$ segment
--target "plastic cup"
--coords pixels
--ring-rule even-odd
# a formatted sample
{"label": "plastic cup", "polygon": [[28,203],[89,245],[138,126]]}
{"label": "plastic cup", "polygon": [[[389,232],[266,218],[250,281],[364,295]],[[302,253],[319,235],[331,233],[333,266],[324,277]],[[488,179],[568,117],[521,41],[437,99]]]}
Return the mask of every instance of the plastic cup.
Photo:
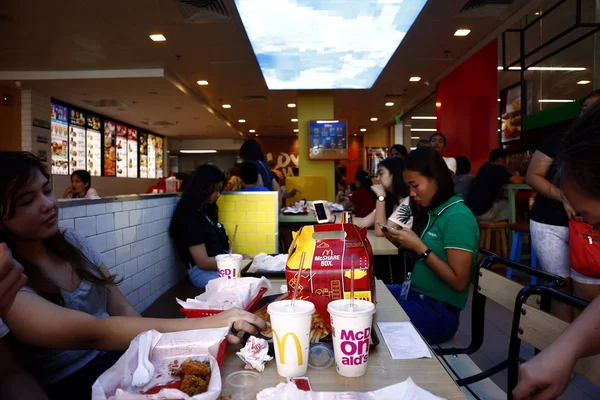
{"label": "plastic cup", "polygon": [[312,315],[315,311],[314,305],[310,302],[302,300],[296,300],[295,304],[292,308],[291,300],[283,300],[269,304],[267,311],[270,316],[275,352],[275,356],[278,374],[283,377],[289,378],[305,376],[308,362],[308,352],[310,344],[310,335]]}
{"label": "plastic cup", "polygon": [[235,400],[251,400],[255,399],[258,391],[257,384],[260,379],[260,375],[256,372],[252,371],[238,371],[227,375],[223,391],[223,395]]}
{"label": "plastic cup", "polygon": [[366,373],[370,344],[370,340],[373,316],[375,312],[375,305],[369,301],[359,300],[354,300],[354,305],[352,309],[349,299],[331,301],[328,305],[328,312],[330,313],[333,336],[333,347],[337,373],[345,377],[360,377]]}
{"label": "plastic cup", "polygon": [[219,277],[225,277],[230,279],[238,278],[240,275],[241,263],[243,256],[239,254],[222,254],[215,257],[217,264],[217,266]]}

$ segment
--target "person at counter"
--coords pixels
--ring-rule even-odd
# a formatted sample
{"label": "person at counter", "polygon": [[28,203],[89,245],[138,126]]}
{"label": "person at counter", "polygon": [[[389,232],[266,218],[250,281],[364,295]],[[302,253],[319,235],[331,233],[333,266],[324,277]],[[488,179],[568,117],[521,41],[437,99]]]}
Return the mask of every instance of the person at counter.
{"label": "person at counter", "polygon": [[77,198],[87,198],[100,197],[95,189],[91,187],[91,176],[89,172],[84,170],[75,170],[71,175],[71,186],[68,187],[63,197],[70,198],[68,199]]}
{"label": "person at counter", "polygon": [[269,190],[263,186],[261,177],[258,172],[255,163],[247,161],[240,164],[239,169],[239,173],[243,183],[243,187],[240,191],[251,192],[268,192]]}
{"label": "person at counter", "polygon": [[409,279],[410,290],[404,295],[401,284],[387,286],[409,316],[411,321],[427,341],[431,344],[442,343],[452,338],[458,330],[460,311],[465,308],[479,244],[479,229],[475,217],[465,205],[461,195],[454,195],[452,176],[445,162],[439,153],[430,149],[417,149],[409,154],[405,159],[404,179],[410,187],[410,195],[418,207],[413,227],[415,231],[408,229],[385,230],[386,236],[406,249],[414,251],[418,257]]}
{"label": "person at counter", "polygon": [[373,183],[367,171],[361,170],[356,172],[355,179],[356,190],[349,197],[343,196],[338,196],[338,201],[344,204],[345,208],[355,207],[355,216],[362,219],[372,213],[376,206],[376,198],[375,194],[371,189]]}
{"label": "person at counter", "polygon": [[[130,305],[117,286],[117,277],[111,274],[102,261],[102,257],[87,240],[72,230],[60,231],[58,227],[58,203],[52,190],[49,175],[41,161],[29,152],[1,152],[0,157],[0,198],[2,202],[0,209],[0,240],[8,245],[15,260],[23,266],[29,282],[16,295],[13,303],[3,319],[15,341],[10,343],[20,363],[40,382],[50,399],[90,399],[92,383],[108,368],[113,365],[135,337],[142,332],[153,329],[166,332],[228,326],[249,332],[256,332],[267,327],[260,318],[241,310],[226,311],[211,317],[196,319],[166,319],[144,318]],[[239,343],[239,338],[229,334],[228,339],[234,343]]]}
{"label": "person at counter", "polygon": [[172,218],[169,232],[181,259],[188,268],[189,278],[196,287],[204,288],[209,280],[218,278],[217,266],[215,257],[228,251],[229,243],[227,233],[218,220],[218,211],[216,203],[226,183],[226,177],[220,169],[212,165],[207,164],[197,167],[194,177],[182,195]]}

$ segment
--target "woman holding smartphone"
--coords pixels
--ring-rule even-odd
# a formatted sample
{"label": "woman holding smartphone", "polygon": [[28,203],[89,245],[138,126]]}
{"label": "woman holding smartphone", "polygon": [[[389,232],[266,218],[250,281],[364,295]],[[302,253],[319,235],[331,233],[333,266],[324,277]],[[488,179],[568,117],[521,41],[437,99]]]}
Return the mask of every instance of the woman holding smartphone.
{"label": "woman holding smartphone", "polygon": [[465,204],[462,196],[453,194],[453,182],[450,170],[439,153],[431,149],[416,149],[405,158],[404,180],[409,185],[410,195],[418,209],[414,226],[423,228],[416,233],[409,229],[384,229],[386,236],[406,249],[414,251],[418,257],[410,277],[405,283],[404,288],[410,284],[410,291],[402,290],[404,285],[389,285],[387,286],[409,316],[411,321],[430,344],[442,343],[452,338],[458,329],[460,311],[465,307],[467,299],[479,242],[479,230],[475,217]]}

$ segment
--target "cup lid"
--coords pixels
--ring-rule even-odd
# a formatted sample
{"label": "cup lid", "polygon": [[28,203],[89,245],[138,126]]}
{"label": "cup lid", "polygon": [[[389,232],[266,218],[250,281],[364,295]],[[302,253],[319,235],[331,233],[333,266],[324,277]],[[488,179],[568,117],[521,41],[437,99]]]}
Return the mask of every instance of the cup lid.
{"label": "cup lid", "polygon": [[349,317],[367,314],[373,314],[375,311],[375,304],[371,302],[363,300],[354,300],[354,309],[350,309],[350,299],[342,299],[340,300],[334,300],[328,304],[328,312],[331,314],[335,314],[340,316]]}
{"label": "cup lid", "polygon": [[291,309],[291,300],[281,300],[269,304],[267,308],[267,312],[271,315],[275,314],[280,315],[288,315],[292,314],[296,316],[302,316],[311,315],[315,312],[315,308],[314,304],[308,301],[304,300],[296,300],[294,307],[294,309]]}
{"label": "cup lid", "polygon": [[324,343],[315,343],[310,346],[308,358],[308,366],[315,369],[325,369],[331,366],[334,360],[334,353],[331,347]]}

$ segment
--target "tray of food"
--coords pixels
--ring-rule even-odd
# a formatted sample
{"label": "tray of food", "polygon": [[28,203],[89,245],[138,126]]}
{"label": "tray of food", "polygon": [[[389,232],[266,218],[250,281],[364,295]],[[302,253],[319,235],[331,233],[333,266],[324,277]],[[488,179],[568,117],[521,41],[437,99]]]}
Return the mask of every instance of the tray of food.
{"label": "tray of food", "polygon": [[271,278],[285,278],[285,273],[288,254],[274,254],[268,255],[264,253],[260,253],[255,256],[253,260],[241,269],[241,276],[246,277],[254,277],[258,278],[262,277]]}

